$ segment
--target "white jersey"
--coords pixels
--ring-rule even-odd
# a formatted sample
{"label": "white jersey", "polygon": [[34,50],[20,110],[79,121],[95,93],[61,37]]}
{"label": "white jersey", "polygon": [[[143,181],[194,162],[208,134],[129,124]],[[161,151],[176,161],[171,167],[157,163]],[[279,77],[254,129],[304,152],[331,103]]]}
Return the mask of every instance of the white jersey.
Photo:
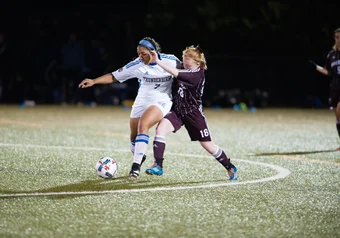
{"label": "white jersey", "polygon": [[[140,86],[139,87],[137,96],[134,102],[134,106],[138,106],[148,104],[152,102],[165,101],[172,101],[171,87],[172,89],[173,76],[167,72],[155,63],[150,64],[146,65],[138,58],[137,58],[116,71],[112,72],[113,76],[120,82],[123,82],[129,79],[134,78],[138,78]],[[176,56],[167,54],[161,54],[161,60],[165,62],[175,68],[178,62],[180,62]]]}

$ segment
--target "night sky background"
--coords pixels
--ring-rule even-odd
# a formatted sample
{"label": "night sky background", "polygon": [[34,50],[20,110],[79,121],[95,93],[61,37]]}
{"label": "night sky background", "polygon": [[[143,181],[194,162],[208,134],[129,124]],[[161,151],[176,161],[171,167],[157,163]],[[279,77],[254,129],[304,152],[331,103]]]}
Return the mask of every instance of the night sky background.
{"label": "night sky background", "polygon": [[[10,70],[10,76],[2,77],[3,96],[0,103],[16,103],[26,99],[31,99],[41,103],[59,103],[53,95],[62,75],[60,68],[60,54],[62,45],[67,43],[70,31],[76,32],[78,40],[85,49],[87,70],[81,76],[88,77],[96,77],[119,68],[137,56],[136,47],[139,40],[146,36],[154,37],[160,44],[164,53],[174,54],[181,59],[181,52],[188,45],[199,45],[205,52],[208,65],[204,101],[207,106],[217,105],[230,106],[228,95],[239,91],[240,101],[248,101],[247,95],[255,91],[268,93],[267,106],[327,107],[328,87],[331,78],[321,75],[308,60],[312,60],[323,66],[327,54],[334,44],[333,31],[340,26],[339,14],[340,4],[322,1],[222,1],[210,0],[182,1],[154,0],[133,2],[129,1],[95,1],[88,3],[77,1],[48,1],[40,3],[2,0],[0,8],[0,32],[4,33],[9,55],[5,60],[0,57],[1,71]],[[136,87],[135,82],[129,82],[128,98],[134,98]],[[50,69],[52,61],[55,62],[55,76]],[[74,81],[75,86],[84,78]]]}

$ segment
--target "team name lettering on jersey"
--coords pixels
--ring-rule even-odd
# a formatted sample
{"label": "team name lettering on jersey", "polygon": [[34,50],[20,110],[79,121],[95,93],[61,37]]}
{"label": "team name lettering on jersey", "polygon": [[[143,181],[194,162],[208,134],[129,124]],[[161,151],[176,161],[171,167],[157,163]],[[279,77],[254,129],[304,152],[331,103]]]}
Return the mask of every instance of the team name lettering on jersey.
{"label": "team name lettering on jersey", "polygon": [[336,60],[338,61],[334,61],[331,63],[331,67],[338,65],[340,65],[340,60]]}
{"label": "team name lettering on jersey", "polygon": [[156,78],[149,78],[143,77],[144,81],[147,82],[152,82],[150,83],[157,82],[166,82],[171,80],[172,78],[172,76],[166,76],[168,77]]}

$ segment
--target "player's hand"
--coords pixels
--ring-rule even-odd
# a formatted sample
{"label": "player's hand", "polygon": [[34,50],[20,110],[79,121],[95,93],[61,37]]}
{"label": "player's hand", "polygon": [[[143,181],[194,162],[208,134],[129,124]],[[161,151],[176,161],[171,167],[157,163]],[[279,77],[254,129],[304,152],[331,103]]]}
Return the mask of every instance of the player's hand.
{"label": "player's hand", "polygon": [[157,62],[155,61],[159,60],[159,55],[155,50],[151,50],[153,51],[150,51],[151,57],[151,61],[153,62]]}
{"label": "player's hand", "polygon": [[87,79],[85,79],[77,86],[80,88],[86,88],[91,87],[95,84],[93,80],[91,79],[85,78]]}
{"label": "player's hand", "polygon": [[309,61],[310,63],[315,66],[316,69],[322,69],[324,68],[320,66],[315,63],[314,61],[310,60]]}

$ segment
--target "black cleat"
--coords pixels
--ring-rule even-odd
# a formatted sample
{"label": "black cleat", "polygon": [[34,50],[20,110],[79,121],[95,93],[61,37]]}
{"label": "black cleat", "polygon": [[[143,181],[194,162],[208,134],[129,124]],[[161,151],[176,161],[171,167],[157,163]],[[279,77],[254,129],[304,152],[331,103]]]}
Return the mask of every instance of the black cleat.
{"label": "black cleat", "polygon": [[140,165],[136,163],[133,163],[133,164],[130,171],[129,176],[131,178],[137,180],[139,179],[140,169]]}

